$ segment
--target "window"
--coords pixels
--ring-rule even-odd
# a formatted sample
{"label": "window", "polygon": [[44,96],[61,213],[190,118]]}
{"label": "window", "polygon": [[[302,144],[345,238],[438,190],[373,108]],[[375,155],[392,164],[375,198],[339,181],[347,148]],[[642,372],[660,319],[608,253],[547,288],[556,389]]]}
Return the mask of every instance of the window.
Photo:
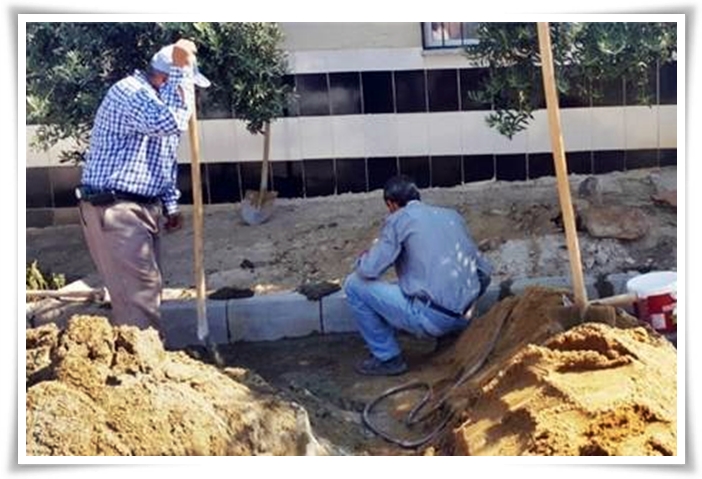
{"label": "window", "polygon": [[478,26],[478,22],[422,22],[422,29],[424,49],[457,48],[467,45],[478,43],[476,32]]}

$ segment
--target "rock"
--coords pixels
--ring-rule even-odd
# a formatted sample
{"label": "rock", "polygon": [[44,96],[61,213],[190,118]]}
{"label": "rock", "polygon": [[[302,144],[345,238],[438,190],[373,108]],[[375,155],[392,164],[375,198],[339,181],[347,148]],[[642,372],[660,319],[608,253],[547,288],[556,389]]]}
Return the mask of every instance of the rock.
{"label": "rock", "polygon": [[246,298],[254,296],[254,291],[250,288],[222,287],[211,293],[208,297],[209,299],[218,300],[238,299],[242,298]]}
{"label": "rock", "polygon": [[671,191],[661,191],[651,197],[654,202],[660,204],[674,207],[675,209],[677,206],[677,190],[673,190]]}
{"label": "rock", "polygon": [[340,290],[341,286],[337,282],[324,281],[319,282],[308,282],[303,284],[298,287],[297,291],[305,296],[309,301],[316,301],[328,295]]}
{"label": "rock", "polygon": [[245,259],[240,263],[240,267],[243,269],[248,269],[253,270],[255,267],[254,263],[247,259]]}
{"label": "rock", "polygon": [[675,191],[677,188],[677,172],[674,168],[674,170],[662,170],[658,172],[652,173],[648,176],[650,181],[654,186],[657,194],[668,191]]}
{"label": "rock", "polygon": [[589,176],[579,184],[578,189],[578,195],[582,198],[586,199],[594,204],[600,205],[602,201],[602,188],[598,179],[593,176]]}
{"label": "rock", "polygon": [[633,240],[638,239],[646,235],[650,228],[648,220],[641,210],[636,208],[621,206],[611,206],[607,207],[592,207],[583,212],[581,216],[585,227],[587,231],[591,236],[599,238],[613,238],[625,240]]}
{"label": "rock", "polygon": [[484,252],[498,249],[502,242],[501,238],[486,238],[479,242],[478,247],[480,251]]}

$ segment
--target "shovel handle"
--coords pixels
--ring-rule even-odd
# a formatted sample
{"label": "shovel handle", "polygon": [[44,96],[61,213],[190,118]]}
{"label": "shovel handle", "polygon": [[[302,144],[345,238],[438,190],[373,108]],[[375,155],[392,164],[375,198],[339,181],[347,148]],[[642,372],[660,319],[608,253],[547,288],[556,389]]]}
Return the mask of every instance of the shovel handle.
{"label": "shovel handle", "polygon": [[203,217],[202,186],[200,170],[200,149],[196,107],[194,103],[192,115],[189,120],[189,137],[191,160],[191,170],[193,205],[193,227],[194,249],[194,266],[197,296],[197,331],[199,340],[204,340],[209,336],[208,325],[206,318],[205,297],[204,253],[203,240]]}
{"label": "shovel handle", "polygon": [[594,300],[589,303],[593,305],[623,306],[632,304],[636,302],[638,298],[636,294],[622,294],[609,297]]}

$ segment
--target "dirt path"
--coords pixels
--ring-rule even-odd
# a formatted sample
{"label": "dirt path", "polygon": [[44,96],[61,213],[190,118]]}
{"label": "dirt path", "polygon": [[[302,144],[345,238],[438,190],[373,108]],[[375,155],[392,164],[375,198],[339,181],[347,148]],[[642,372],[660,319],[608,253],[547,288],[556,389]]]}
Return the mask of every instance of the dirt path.
{"label": "dirt path", "polygon": [[[380,191],[310,199],[278,200],[276,213],[268,223],[254,227],[245,225],[240,217],[239,204],[207,206],[205,213],[205,264],[208,290],[229,286],[254,289],[258,294],[283,289],[294,289],[306,281],[341,280],[348,274],[355,258],[376,236],[386,213]],[[495,281],[516,277],[557,276],[568,274],[567,252],[560,222],[555,182],[551,177],[527,182],[492,182],[422,190],[423,199],[431,203],[456,208],[465,216],[474,236],[495,265]],[[655,203],[652,196],[663,191],[675,190],[676,167],[651,170],[637,170],[598,176],[596,188],[582,184],[586,177],[573,175],[571,185],[577,209],[581,214],[596,205],[598,197],[604,207],[631,207],[646,219],[646,234],[638,239],[595,238],[581,227],[579,235],[585,273],[593,276],[630,270],[672,269],[676,268],[677,220],[675,208]],[[66,275],[71,281],[95,272],[78,225],[27,229],[27,262],[37,258],[43,268]],[[182,230],[163,237],[164,281],[168,288],[187,288],[193,285],[192,230],[187,226]],[[608,220],[617,222],[627,220],[618,216]],[[186,207],[186,225],[190,225],[189,211]]]}

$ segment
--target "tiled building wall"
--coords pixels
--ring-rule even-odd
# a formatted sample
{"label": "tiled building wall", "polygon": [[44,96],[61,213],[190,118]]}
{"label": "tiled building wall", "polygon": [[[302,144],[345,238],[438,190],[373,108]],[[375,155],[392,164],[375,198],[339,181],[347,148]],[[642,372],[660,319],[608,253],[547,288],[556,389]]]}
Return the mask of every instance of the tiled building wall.
{"label": "tiled building wall", "polygon": [[[489,180],[523,180],[554,174],[546,110],[537,110],[531,127],[509,140],[486,126],[484,118],[493,105],[470,102],[466,95],[488,71],[481,68],[465,68],[465,60],[448,57],[421,56],[421,49],[384,51],[384,63],[374,56],[350,52],[337,53],[297,52],[290,59],[296,73],[286,78],[298,95],[283,117],[272,124],[270,185],[282,197],[306,197],[380,189],[387,178],[399,172],[414,176],[421,187],[456,185],[465,182]],[[605,86],[603,98],[561,96],[561,117],[569,170],[574,173],[587,174],[676,164],[676,102],[677,65],[673,62],[652,71],[654,105],[638,105],[624,79]],[[204,94],[199,97],[203,190],[205,203],[238,202],[245,190],[258,188],[263,141],[247,132],[244,123]],[[27,151],[27,208],[56,208],[76,205],[72,192],[80,177],[80,168],[58,164],[57,148],[48,152]],[[189,148],[185,135],[179,153],[180,170],[179,181],[184,205],[191,202]],[[32,127],[28,127],[28,143],[32,135]],[[346,55],[344,64],[337,60]],[[344,70],[343,66],[360,68]]]}

